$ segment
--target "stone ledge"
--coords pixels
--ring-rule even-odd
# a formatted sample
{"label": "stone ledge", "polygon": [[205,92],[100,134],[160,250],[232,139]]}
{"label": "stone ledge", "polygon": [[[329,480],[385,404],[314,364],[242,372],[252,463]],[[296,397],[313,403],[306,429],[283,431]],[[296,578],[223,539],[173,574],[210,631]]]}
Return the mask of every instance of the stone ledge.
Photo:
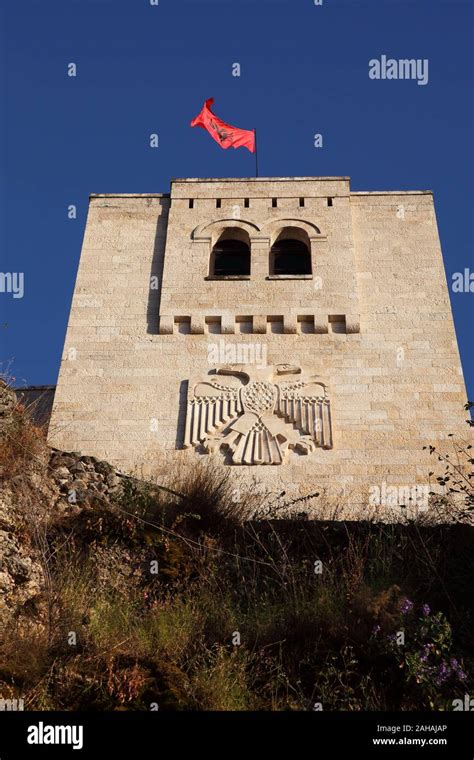
{"label": "stone ledge", "polygon": [[159,334],[163,336],[180,334],[187,335],[194,335],[257,334],[261,335],[282,334],[302,335],[335,333],[342,334],[360,333],[360,317],[356,314],[348,314],[330,315],[318,313],[286,314],[266,314],[250,315],[244,319],[228,313],[217,314],[213,313],[208,315],[182,315],[178,314],[168,315],[159,315]]}

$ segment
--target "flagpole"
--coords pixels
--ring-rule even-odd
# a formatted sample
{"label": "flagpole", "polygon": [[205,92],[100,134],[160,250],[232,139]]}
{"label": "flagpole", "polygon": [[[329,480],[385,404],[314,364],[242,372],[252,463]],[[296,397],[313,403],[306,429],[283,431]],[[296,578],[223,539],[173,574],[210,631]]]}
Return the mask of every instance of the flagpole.
{"label": "flagpole", "polygon": [[256,172],[255,176],[258,177],[258,162],[257,143],[257,132],[256,128],[254,128],[255,146],[255,164]]}

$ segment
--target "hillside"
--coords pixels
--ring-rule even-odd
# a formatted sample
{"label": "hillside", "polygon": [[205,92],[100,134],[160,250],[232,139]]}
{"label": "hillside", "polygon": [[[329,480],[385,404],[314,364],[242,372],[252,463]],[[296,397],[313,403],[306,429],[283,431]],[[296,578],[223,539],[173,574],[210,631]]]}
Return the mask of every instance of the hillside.
{"label": "hillside", "polygon": [[[453,700],[474,690],[473,629],[474,531],[469,523],[470,501],[462,511],[452,511],[446,498],[447,524],[431,524],[427,517],[398,524],[308,521],[302,499],[293,518],[279,519],[268,503],[236,505],[227,471],[197,462],[193,473],[177,472],[161,483],[148,483],[118,472],[109,464],[80,453],[51,450],[8,388],[2,385],[0,403],[0,698],[24,700],[25,709],[96,710],[373,710],[452,709]],[[261,519],[244,520],[248,512]]]}

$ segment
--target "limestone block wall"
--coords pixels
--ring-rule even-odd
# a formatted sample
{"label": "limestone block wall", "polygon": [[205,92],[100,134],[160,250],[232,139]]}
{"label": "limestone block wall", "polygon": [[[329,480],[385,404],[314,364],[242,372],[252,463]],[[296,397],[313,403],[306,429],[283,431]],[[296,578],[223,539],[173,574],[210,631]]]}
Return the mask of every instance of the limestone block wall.
{"label": "limestone block wall", "polygon": [[361,311],[360,353],[361,367],[356,373],[359,379],[354,391],[366,411],[362,426],[360,420],[350,427],[369,459],[377,456],[382,464],[390,462],[393,475],[409,477],[409,468],[415,466],[418,478],[426,477],[426,459],[422,451],[423,445],[444,440],[449,432],[468,437],[468,432],[462,407],[467,399],[452,316],[431,193],[352,193],[351,200]]}
{"label": "limestone block wall", "polygon": [[[183,456],[190,461],[199,455],[192,449],[177,453],[182,448],[189,379],[215,370],[227,350],[253,350],[254,361],[302,366],[326,383],[331,402],[334,447],[304,455],[291,451],[282,466],[231,466],[234,476],[262,483],[275,492],[281,489],[302,494],[318,489],[338,498],[341,492],[354,503],[354,515],[369,488],[382,482],[401,486],[425,482],[432,463],[422,446],[447,441],[448,432],[467,436],[463,406],[466,396],[449,301],[431,193],[351,193],[347,178],[234,180],[175,180],[170,195],[92,195],[49,434],[52,445],[105,459],[122,468],[152,470],[161,456]],[[312,279],[268,280],[268,249],[280,224],[288,220],[311,228]],[[210,249],[223,224],[248,222],[252,244],[251,279],[233,282],[207,280]]]}
{"label": "limestone block wall", "polygon": [[159,288],[150,289],[151,277],[155,283],[161,280],[169,206],[169,195],[142,196],[91,196],[81,256],[67,331],[49,433],[51,443],[67,450],[100,451],[112,462],[131,462],[133,449],[139,455],[140,443],[149,444],[143,420],[150,418],[150,407],[156,414],[155,393],[159,394],[162,388],[160,370],[164,356],[156,345],[153,357],[147,352],[156,326],[159,303]]}
{"label": "limestone block wall", "polygon": [[[347,178],[295,179],[276,178],[272,180],[175,180],[172,185],[171,204],[160,311],[162,333],[170,333],[173,325],[190,320],[192,333],[203,333],[205,321],[216,320],[224,325],[224,332],[235,332],[233,320],[245,322],[256,316],[251,332],[262,332],[261,316],[270,320],[284,317],[284,332],[297,332],[305,316],[315,332],[328,332],[328,317],[347,316],[347,322],[357,326],[359,316],[351,216],[349,183]],[[223,229],[235,226],[248,231],[251,244],[251,273],[248,279],[236,281],[207,280],[211,250]],[[311,246],[313,276],[294,278],[270,276],[269,266],[270,248],[281,229],[297,225],[308,234]]]}

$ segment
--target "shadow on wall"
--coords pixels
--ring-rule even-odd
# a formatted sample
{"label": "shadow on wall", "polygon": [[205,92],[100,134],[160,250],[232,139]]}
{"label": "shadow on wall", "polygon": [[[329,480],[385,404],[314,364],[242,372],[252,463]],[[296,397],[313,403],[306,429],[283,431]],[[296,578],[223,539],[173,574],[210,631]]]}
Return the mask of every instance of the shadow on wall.
{"label": "shadow on wall", "polygon": [[149,284],[150,284],[147,311],[147,333],[154,335],[159,334],[159,319],[164,261],[164,256],[166,244],[167,226],[170,202],[169,198],[165,198],[159,201],[160,210],[157,222]]}
{"label": "shadow on wall", "polygon": [[40,427],[49,425],[53,405],[56,386],[30,386],[22,388],[14,388],[18,402],[24,406],[33,424]]}
{"label": "shadow on wall", "polygon": [[179,408],[178,417],[177,434],[175,443],[176,449],[184,449],[184,438],[187,408],[187,402],[189,382],[187,379],[180,382],[179,397]]}

